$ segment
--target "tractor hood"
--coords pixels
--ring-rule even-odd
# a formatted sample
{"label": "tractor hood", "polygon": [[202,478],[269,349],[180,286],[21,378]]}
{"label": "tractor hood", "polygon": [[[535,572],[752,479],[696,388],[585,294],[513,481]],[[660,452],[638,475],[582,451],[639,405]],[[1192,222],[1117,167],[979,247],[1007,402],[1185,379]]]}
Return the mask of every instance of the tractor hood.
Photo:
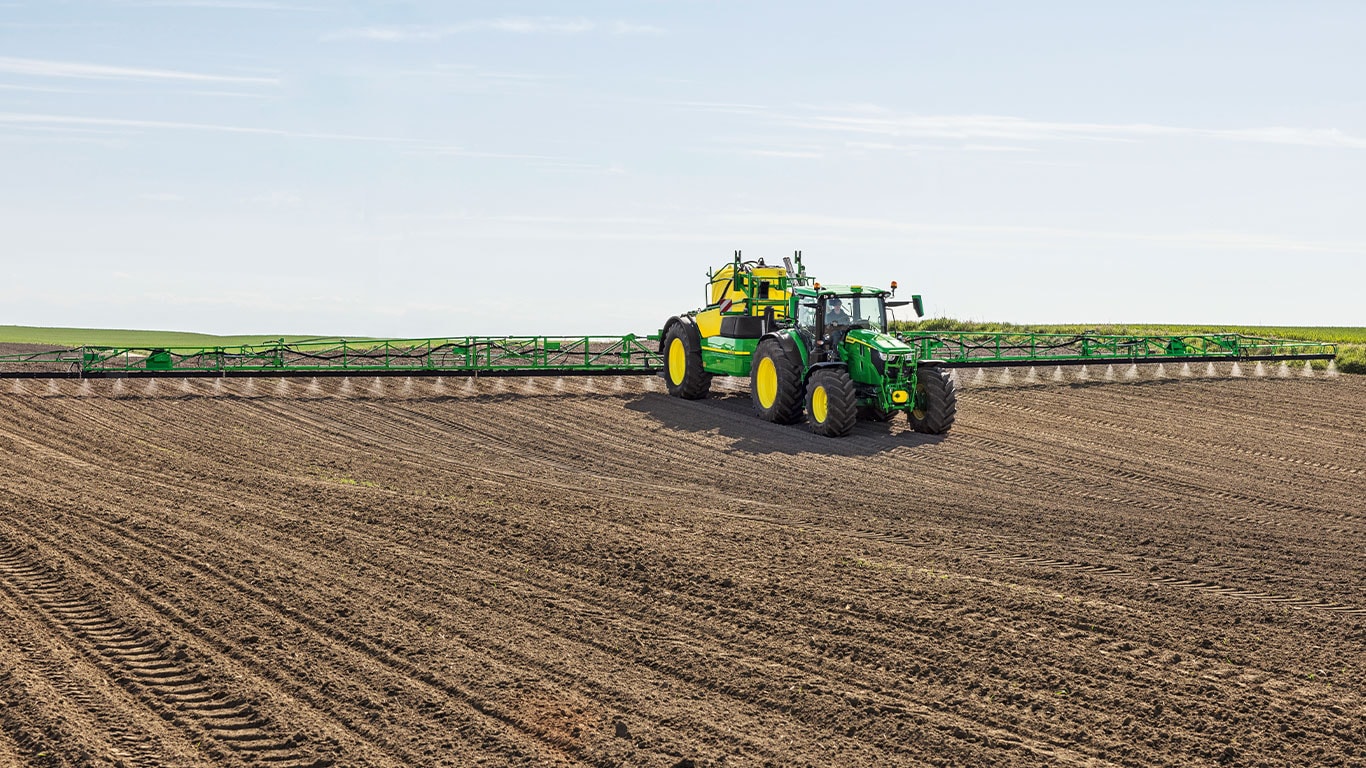
{"label": "tractor hood", "polygon": [[868,329],[856,328],[849,331],[845,338],[846,342],[867,346],[880,353],[885,357],[916,353],[916,348],[893,336]]}

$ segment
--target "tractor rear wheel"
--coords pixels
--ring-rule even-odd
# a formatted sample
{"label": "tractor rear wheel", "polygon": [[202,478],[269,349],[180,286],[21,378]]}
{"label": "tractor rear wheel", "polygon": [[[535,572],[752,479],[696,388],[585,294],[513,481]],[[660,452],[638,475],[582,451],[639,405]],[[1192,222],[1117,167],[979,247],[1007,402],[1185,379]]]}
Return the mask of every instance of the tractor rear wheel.
{"label": "tractor rear wheel", "polygon": [[800,355],[791,342],[776,338],[762,340],[754,354],[751,369],[751,395],[758,416],[766,421],[782,424],[790,424],[800,419],[802,412],[802,365]]}
{"label": "tractor rear wheel", "polygon": [[916,402],[914,408],[907,413],[911,427],[917,432],[929,434],[943,434],[948,432],[954,422],[956,414],[956,385],[948,370],[940,368],[928,368],[922,367],[917,372]]}
{"label": "tractor rear wheel", "polygon": [[816,370],[811,376],[806,388],[806,399],[808,419],[815,433],[831,437],[846,436],[856,424],[858,411],[855,387],[847,372],[839,367]]}
{"label": "tractor rear wheel", "polygon": [[705,398],[710,388],[712,376],[703,369],[700,335],[695,325],[687,322],[678,322],[670,327],[664,338],[665,380],[668,393],[673,396],[693,400]]}

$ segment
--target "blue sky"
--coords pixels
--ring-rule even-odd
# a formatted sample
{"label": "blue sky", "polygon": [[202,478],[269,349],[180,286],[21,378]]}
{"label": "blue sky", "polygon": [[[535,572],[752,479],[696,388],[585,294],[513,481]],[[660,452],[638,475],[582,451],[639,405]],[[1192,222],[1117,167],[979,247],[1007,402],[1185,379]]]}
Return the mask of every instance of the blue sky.
{"label": "blue sky", "polygon": [[1366,280],[1366,57],[1359,42],[1366,5],[1354,2],[648,2],[329,2],[325,0],[0,0],[0,265],[0,324],[405,336],[648,332],[702,301],[704,274],[736,250],[774,262],[801,248],[810,272],[826,282],[887,283],[925,295],[929,312],[977,320],[1366,325],[1360,293]]}

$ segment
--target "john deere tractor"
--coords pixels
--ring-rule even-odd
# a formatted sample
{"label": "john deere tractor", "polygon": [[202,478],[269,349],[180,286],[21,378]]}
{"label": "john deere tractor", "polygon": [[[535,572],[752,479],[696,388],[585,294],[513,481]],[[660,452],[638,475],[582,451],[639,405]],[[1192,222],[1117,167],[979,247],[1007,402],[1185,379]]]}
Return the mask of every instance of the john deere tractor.
{"label": "john deere tractor", "polygon": [[781,267],[743,259],[737,250],[732,263],[708,273],[707,307],[667,319],[660,335],[666,384],[670,395],[687,399],[705,398],[714,376],[748,376],[754,408],[760,418],[785,425],[806,418],[815,432],[828,436],[846,436],[860,418],[884,422],[903,411],[916,432],[943,434],[951,428],[956,414],[956,389],[947,369],[937,367],[935,360],[921,359],[918,348],[889,333],[888,307],[913,305],[918,316],[924,316],[919,294],[906,301],[893,301],[896,284],[887,289],[861,285],[825,285],[808,278],[799,251]]}

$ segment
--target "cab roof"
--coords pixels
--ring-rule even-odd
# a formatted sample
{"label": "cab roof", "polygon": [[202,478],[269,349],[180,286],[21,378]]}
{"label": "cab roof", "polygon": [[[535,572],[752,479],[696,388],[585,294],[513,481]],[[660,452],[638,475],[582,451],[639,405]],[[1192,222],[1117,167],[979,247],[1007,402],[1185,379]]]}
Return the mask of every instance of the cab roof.
{"label": "cab roof", "polygon": [[819,290],[812,287],[800,287],[793,290],[800,295],[814,296],[838,295],[844,297],[861,295],[872,296],[886,296],[890,294],[889,290],[879,287],[864,285],[847,285],[821,284]]}

